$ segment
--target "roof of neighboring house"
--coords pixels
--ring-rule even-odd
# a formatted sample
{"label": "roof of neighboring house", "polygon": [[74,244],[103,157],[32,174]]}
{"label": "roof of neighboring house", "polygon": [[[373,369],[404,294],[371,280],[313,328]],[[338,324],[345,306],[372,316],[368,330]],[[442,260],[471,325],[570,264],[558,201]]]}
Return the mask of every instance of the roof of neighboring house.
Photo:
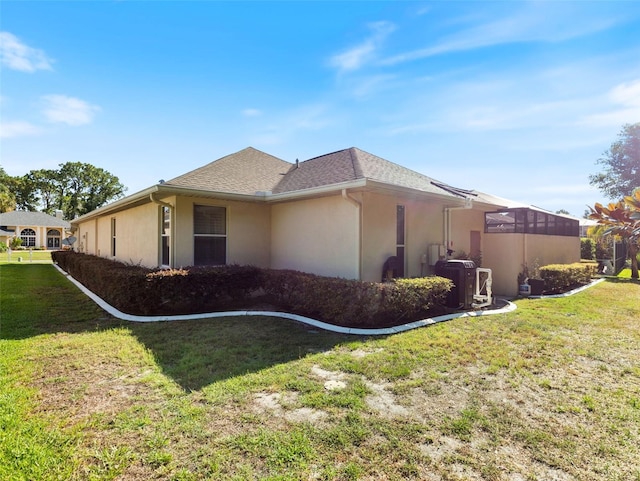
{"label": "roof of neighboring house", "polygon": [[34,226],[53,227],[70,228],[70,224],[69,222],[42,212],[16,211],[0,213],[0,226],[16,226],[27,227]]}
{"label": "roof of neighboring house", "polygon": [[448,186],[429,177],[354,147],[320,156],[300,163],[288,172],[273,189],[273,193],[283,193],[347,182],[362,179],[377,181],[386,184],[418,190],[424,192],[448,196],[465,197],[465,191]]}
{"label": "roof of neighboring house", "polygon": [[165,182],[163,185],[183,187],[218,192],[253,195],[261,191],[271,191],[274,187],[291,168],[292,164],[250,147],[236,153],[223,157],[204,166]]}

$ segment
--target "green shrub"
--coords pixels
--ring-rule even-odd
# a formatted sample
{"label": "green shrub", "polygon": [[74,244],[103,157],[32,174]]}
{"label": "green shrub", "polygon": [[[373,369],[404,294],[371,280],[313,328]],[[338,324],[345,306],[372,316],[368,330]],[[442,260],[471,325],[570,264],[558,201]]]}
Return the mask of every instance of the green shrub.
{"label": "green shrub", "polygon": [[592,278],[596,273],[597,268],[597,264],[593,263],[574,263],[572,264],[555,264],[544,266],[540,268],[540,276],[545,282],[545,291],[550,292],[560,292],[576,285],[583,285],[589,283]]}
{"label": "green shrub", "polygon": [[388,283],[373,283],[319,276],[295,271],[262,269],[252,266],[240,266],[236,265],[157,270],[148,269],[138,266],[130,266],[103,258],[67,251],[52,252],[52,259],[63,269],[110,304],[124,312],[141,315],[170,315],[242,309],[263,309],[266,303],[274,310],[281,310],[344,326],[355,327],[378,327],[395,325],[437,312],[443,308],[447,294],[452,286],[451,280],[438,277],[411,279],[401,279]]}
{"label": "green shrub", "polygon": [[613,249],[612,244],[609,237],[601,237],[597,239],[596,238],[595,257],[598,260],[609,259],[613,259]]}
{"label": "green shrub", "polygon": [[14,238],[13,236],[9,242],[9,245],[11,249],[18,249],[21,247],[22,243],[22,239],[19,237],[15,236]]}
{"label": "green shrub", "polygon": [[3,253],[7,251],[8,249],[6,243],[2,242],[0,242],[0,253]]}
{"label": "green shrub", "polygon": [[581,259],[592,260],[596,258],[596,246],[594,241],[590,238],[581,238]]}
{"label": "green shrub", "polygon": [[292,312],[345,326],[363,327],[396,325],[416,318],[442,307],[452,285],[450,280],[438,277],[411,279],[398,279],[390,283],[376,283],[318,276],[311,274],[293,271],[265,270],[266,281],[264,287],[270,301]]}

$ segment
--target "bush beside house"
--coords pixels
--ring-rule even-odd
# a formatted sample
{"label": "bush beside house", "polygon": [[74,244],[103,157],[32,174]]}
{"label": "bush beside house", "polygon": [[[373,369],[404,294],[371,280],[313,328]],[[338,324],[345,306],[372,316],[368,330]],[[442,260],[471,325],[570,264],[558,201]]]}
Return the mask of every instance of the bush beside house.
{"label": "bush beside house", "polygon": [[544,281],[544,291],[548,293],[555,293],[565,291],[573,287],[588,284],[595,275],[597,271],[597,264],[592,262],[587,263],[555,264],[544,266],[539,269],[541,279]]}
{"label": "bush beside house", "polygon": [[140,315],[170,315],[243,309],[282,310],[349,327],[380,327],[396,325],[443,312],[446,296],[452,286],[451,280],[438,277],[399,279],[386,284],[325,277],[294,271],[262,269],[257,267],[235,265],[158,270],[124,264],[99,257],[67,251],[52,252],[52,259],[63,269],[106,301],[123,312]]}
{"label": "bush beside house", "polygon": [[589,238],[581,238],[581,259],[588,260],[592,260],[596,259],[596,244],[593,239]]}

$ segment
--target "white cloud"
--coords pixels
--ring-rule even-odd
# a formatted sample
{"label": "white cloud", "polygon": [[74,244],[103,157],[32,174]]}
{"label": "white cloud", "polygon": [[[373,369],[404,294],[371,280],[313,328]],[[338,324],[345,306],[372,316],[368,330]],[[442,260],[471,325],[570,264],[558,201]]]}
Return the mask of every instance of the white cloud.
{"label": "white cloud", "polygon": [[611,90],[609,94],[610,99],[618,104],[636,107],[640,107],[640,79],[636,79],[636,80],[618,85]]}
{"label": "white cloud", "polygon": [[329,61],[330,66],[337,68],[340,72],[357,70],[370,60],[375,57],[376,51],[389,34],[395,30],[395,26],[391,22],[381,21],[367,25],[372,32],[372,35],[360,44],[332,57]]}
{"label": "white cloud", "polygon": [[12,121],[10,122],[2,122],[0,125],[0,138],[10,138],[26,136],[39,134],[42,130],[40,128],[28,122],[22,121]]}
{"label": "white cloud", "polygon": [[55,123],[64,123],[68,125],[77,126],[88,124],[92,122],[95,115],[101,108],[79,99],[62,95],[49,95],[41,98],[46,103],[43,112],[48,121]]}
{"label": "white cloud", "polygon": [[302,107],[296,110],[286,113],[281,117],[274,120],[263,128],[254,138],[256,144],[276,145],[285,143],[291,139],[303,134],[305,132],[312,132],[319,131],[327,127],[330,123],[328,119],[327,106],[322,104],[315,104]]}
{"label": "white cloud", "polygon": [[53,61],[41,50],[30,47],[21,42],[16,36],[8,32],[0,32],[0,63],[10,69],[25,72],[32,73],[38,70],[52,70],[52,65]]}
{"label": "white cloud", "polygon": [[247,108],[242,111],[242,115],[246,117],[257,117],[262,115],[262,111],[258,109],[251,108]]}
{"label": "white cloud", "polygon": [[[577,124],[593,127],[611,127],[620,126],[627,123],[636,123],[640,117],[640,78],[636,80],[619,84],[608,91],[605,100],[606,106],[603,107],[601,112],[583,117]],[[605,107],[609,107],[607,111]]]}
{"label": "white cloud", "polygon": [[[521,10],[509,16],[477,25],[452,34],[442,39],[431,46],[395,55],[382,61],[381,65],[392,65],[453,52],[466,51],[494,45],[533,41],[542,42],[556,42],[578,37],[609,28],[615,25],[620,20],[614,17],[581,15],[580,11],[574,10],[570,4],[560,4],[556,2],[552,4],[553,12],[547,9],[548,4],[525,4]],[[574,18],[571,23],[565,22],[568,17]]]}

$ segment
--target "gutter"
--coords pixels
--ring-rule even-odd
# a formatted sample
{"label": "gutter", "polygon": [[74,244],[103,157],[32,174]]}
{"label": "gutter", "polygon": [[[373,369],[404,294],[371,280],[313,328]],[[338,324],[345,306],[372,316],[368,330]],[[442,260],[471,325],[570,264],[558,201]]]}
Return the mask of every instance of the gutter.
{"label": "gutter", "polygon": [[336,193],[351,188],[361,188],[367,185],[367,179],[359,179],[357,180],[309,188],[295,191],[272,194],[268,194],[264,196],[264,199],[270,202],[278,201],[282,201],[321,194]]}
{"label": "gutter", "polygon": [[431,192],[409,187],[405,187],[365,178],[304,189],[291,192],[278,193],[262,192],[251,194],[243,194],[224,192],[217,192],[201,189],[196,189],[165,184],[158,184],[111,203],[70,221],[74,225],[114,211],[123,209],[136,202],[143,202],[148,198],[154,201],[151,196],[156,193],[216,198],[249,202],[277,202],[323,194],[337,193],[345,189],[357,189],[369,187],[379,188],[401,193],[422,196],[426,196],[450,202],[454,196]]}

